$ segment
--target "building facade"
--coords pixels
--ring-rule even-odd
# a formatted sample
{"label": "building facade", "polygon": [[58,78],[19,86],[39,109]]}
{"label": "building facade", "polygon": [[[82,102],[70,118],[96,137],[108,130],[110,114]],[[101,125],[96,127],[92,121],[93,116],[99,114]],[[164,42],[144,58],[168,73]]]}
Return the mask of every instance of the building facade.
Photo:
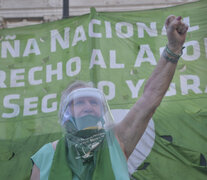
{"label": "building facade", "polygon": [[69,7],[68,5],[69,17],[78,16],[89,13],[91,7],[95,7],[98,12],[107,11],[128,11],[149,9],[167,7],[185,3],[193,2],[194,0],[145,0],[95,0],[97,1],[89,0],[0,0],[0,28],[10,28],[29,25],[38,24],[58,20],[63,18],[63,12],[64,2],[68,1]]}

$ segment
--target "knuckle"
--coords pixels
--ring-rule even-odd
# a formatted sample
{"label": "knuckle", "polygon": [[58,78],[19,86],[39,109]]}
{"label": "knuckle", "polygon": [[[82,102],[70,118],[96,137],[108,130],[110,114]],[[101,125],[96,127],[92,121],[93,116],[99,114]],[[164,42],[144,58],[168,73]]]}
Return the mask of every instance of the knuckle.
{"label": "knuckle", "polygon": [[176,19],[176,16],[172,15],[168,16],[168,21],[171,22],[175,19]]}

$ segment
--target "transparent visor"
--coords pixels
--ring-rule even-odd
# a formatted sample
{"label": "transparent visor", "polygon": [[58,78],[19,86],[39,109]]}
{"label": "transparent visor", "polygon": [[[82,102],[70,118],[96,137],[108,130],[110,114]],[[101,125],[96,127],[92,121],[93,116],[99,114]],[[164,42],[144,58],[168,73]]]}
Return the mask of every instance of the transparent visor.
{"label": "transparent visor", "polygon": [[114,121],[112,116],[108,105],[104,95],[101,91],[95,88],[82,88],[72,91],[64,100],[64,102],[61,108],[60,116],[61,120],[61,125],[63,125],[67,122],[69,121],[75,128],[75,129],[79,130],[99,128],[106,128],[112,125]]}

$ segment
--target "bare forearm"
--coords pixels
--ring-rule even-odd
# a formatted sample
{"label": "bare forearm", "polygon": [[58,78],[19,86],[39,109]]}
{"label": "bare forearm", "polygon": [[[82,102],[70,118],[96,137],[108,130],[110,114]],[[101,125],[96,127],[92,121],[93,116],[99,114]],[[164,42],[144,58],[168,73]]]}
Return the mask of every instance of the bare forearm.
{"label": "bare forearm", "polygon": [[158,63],[151,76],[148,80],[145,86],[143,95],[148,102],[154,107],[151,108],[157,108],[159,105],[168,88],[171,81],[174,75],[176,67],[176,64],[170,62],[165,59],[162,55]]}
{"label": "bare forearm", "polygon": [[126,156],[129,157],[145,130],[149,121],[156,109],[159,105],[168,88],[171,81],[175,72],[176,67],[176,63],[180,56],[182,51],[182,47],[185,40],[186,34],[188,27],[181,21],[181,17],[169,16],[166,20],[165,25],[167,32],[168,41],[168,45],[161,57],[156,67],[151,76],[145,85],[144,92],[141,98],[136,102],[122,122],[114,128],[117,138],[119,141]]}
{"label": "bare forearm", "polygon": [[158,64],[146,84],[144,92],[141,98],[137,101],[120,125],[116,130],[119,135],[118,139],[121,141],[125,148],[124,147],[124,152],[127,158],[128,157],[129,157],[137,143],[146,129],[148,122],[152,116],[154,112],[159,105],[164,95],[167,90],[175,72],[176,64],[166,61],[166,60],[162,55],[158,63]]}

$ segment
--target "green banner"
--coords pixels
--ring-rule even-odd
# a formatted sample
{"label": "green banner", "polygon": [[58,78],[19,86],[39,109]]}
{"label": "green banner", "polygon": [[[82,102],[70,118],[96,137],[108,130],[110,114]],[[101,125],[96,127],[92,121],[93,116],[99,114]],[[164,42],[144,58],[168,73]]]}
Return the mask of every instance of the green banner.
{"label": "green banner", "polygon": [[[155,136],[150,152],[140,165],[132,170],[132,179],[155,179],[159,180],[172,179],[178,180],[189,179],[206,179],[207,171],[207,77],[207,4],[205,0],[197,2],[169,8],[152,10],[127,12],[97,12],[92,8],[90,14],[49,23],[18,28],[0,30],[0,170],[0,177],[4,180],[20,180],[29,179],[31,167],[30,156],[36,152],[42,145],[61,137],[61,129],[58,123],[58,110],[61,91],[67,87],[69,83],[75,80],[89,81],[104,92],[111,108],[115,115],[128,111],[141,95],[146,81],[155,67],[167,42],[164,24],[166,17],[172,14],[183,17],[183,21],[189,26],[184,52],[177,67],[175,75],[169,89],[160,106],[153,117],[153,129]],[[118,121],[124,117],[118,116],[114,118]],[[132,161],[136,162],[136,157]]]}

